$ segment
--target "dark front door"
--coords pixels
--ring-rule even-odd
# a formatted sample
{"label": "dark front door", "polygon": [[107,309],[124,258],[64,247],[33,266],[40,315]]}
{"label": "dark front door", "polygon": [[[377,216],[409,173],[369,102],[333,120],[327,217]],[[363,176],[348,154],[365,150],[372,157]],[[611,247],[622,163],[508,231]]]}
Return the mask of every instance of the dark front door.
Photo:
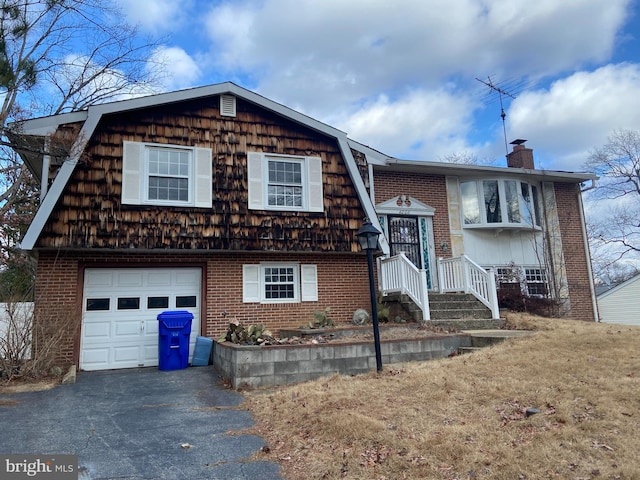
{"label": "dark front door", "polygon": [[418,225],[418,219],[415,217],[396,217],[390,216],[388,226],[390,241],[390,252],[392,256],[397,255],[402,252],[412,261],[417,268],[423,268],[422,265],[420,247],[420,239]]}

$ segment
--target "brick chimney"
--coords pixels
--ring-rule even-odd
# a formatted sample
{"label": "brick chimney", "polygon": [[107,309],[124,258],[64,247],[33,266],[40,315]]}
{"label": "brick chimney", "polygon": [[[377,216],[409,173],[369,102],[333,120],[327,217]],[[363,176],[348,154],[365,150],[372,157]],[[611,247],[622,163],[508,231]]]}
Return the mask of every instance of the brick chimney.
{"label": "brick chimney", "polygon": [[526,140],[518,139],[510,143],[513,147],[513,151],[506,155],[507,159],[507,166],[511,168],[535,169],[534,165],[533,150],[524,146]]}

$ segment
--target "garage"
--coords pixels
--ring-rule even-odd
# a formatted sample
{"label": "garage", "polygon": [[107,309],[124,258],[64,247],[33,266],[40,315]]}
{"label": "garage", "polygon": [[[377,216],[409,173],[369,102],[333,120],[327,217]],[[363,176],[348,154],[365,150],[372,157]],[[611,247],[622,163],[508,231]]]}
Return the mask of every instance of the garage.
{"label": "garage", "polygon": [[187,310],[194,315],[190,339],[190,360],[200,328],[201,284],[202,273],[200,268],[86,268],[84,275],[83,308],[80,354],[80,370],[91,370],[132,368],[158,365],[158,314],[168,310]]}

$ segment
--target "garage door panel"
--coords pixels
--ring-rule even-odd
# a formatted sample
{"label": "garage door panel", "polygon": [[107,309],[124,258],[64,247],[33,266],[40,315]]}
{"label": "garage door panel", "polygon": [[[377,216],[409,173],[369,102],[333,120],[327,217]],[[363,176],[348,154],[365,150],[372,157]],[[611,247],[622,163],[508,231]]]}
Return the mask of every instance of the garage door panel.
{"label": "garage door panel", "polygon": [[200,333],[200,316],[201,268],[183,267],[180,268],[147,269],[85,269],[85,275],[81,342],[80,369],[94,370],[158,365],[158,326],[157,315],[164,311],[176,309],[176,302],[184,306],[177,309],[190,311],[194,316],[190,338],[189,359],[193,353],[196,338]]}
{"label": "garage door panel", "polygon": [[101,322],[93,322],[89,324],[85,324],[84,329],[84,337],[91,340],[100,339],[106,339],[110,338],[111,334],[111,322],[107,321],[103,321]]}
{"label": "garage door panel", "polygon": [[138,366],[139,353],[140,347],[139,345],[132,345],[130,346],[118,346],[113,348],[113,359],[116,364],[120,364],[125,363],[130,364],[130,366]]}
{"label": "garage door panel", "polygon": [[192,286],[199,285],[200,281],[200,276],[195,272],[176,272],[176,279],[175,283],[179,286]]}
{"label": "garage door panel", "polygon": [[143,272],[134,272],[128,271],[126,272],[117,272],[117,283],[119,287],[143,287]]}
{"label": "garage door panel", "polygon": [[172,276],[170,272],[150,272],[147,277],[147,284],[154,286],[171,286],[172,282],[170,281]]}
{"label": "garage door panel", "polygon": [[115,323],[115,337],[139,337],[141,332],[140,324],[139,320],[119,321]]}
{"label": "garage door panel", "polygon": [[96,370],[100,369],[109,368],[109,350],[111,349],[104,347],[106,348],[97,348],[85,349],[82,353],[81,358],[81,362],[84,370]]}
{"label": "garage door panel", "polygon": [[157,363],[158,355],[159,354],[157,345],[153,346],[149,345],[147,345],[143,347],[143,359],[145,363],[146,364],[151,362],[155,360],[156,364]]}
{"label": "garage door panel", "polygon": [[102,272],[96,272],[89,277],[85,278],[85,287],[112,287],[114,278],[112,271],[106,271]]}
{"label": "garage door panel", "polygon": [[159,328],[158,321],[156,320],[151,320],[153,321],[149,321],[145,322],[144,332],[142,333],[146,336],[149,336],[154,338],[157,339],[158,337],[159,332]]}

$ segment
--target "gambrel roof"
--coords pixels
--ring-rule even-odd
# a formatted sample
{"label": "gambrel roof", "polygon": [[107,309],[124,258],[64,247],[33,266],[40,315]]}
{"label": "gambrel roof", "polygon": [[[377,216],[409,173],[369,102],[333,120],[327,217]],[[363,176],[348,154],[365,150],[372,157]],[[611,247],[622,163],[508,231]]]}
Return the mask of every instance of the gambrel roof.
{"label": "gambrel roof", "polygon": [[[82,127],[71,148],[71,153],[64,161],[33,220],[20,246],[26,250],[32,250],[72,175],[87,144],[92,137],[101,119],[104,115],[172,104],[219,95],[232,95],[254,104],[296,123],[335,140],[343,157],[365,214],[378,229],[382,231],[374,208],[362,178],[359,173],[346,133],[230,82],[219,84],[96,105],[84,111],[63,114],[24,121],[19,124],[21,134],[37,138],[43,138],[54,133],[62,125],[72,123],[81,123]],[[25,161],[35,176],[42,175],[42,162],[38,163],[33,157],[22,155]],[[389,248],[385,238],[380,236],[380,245],[384,254],[388,253]]]}

